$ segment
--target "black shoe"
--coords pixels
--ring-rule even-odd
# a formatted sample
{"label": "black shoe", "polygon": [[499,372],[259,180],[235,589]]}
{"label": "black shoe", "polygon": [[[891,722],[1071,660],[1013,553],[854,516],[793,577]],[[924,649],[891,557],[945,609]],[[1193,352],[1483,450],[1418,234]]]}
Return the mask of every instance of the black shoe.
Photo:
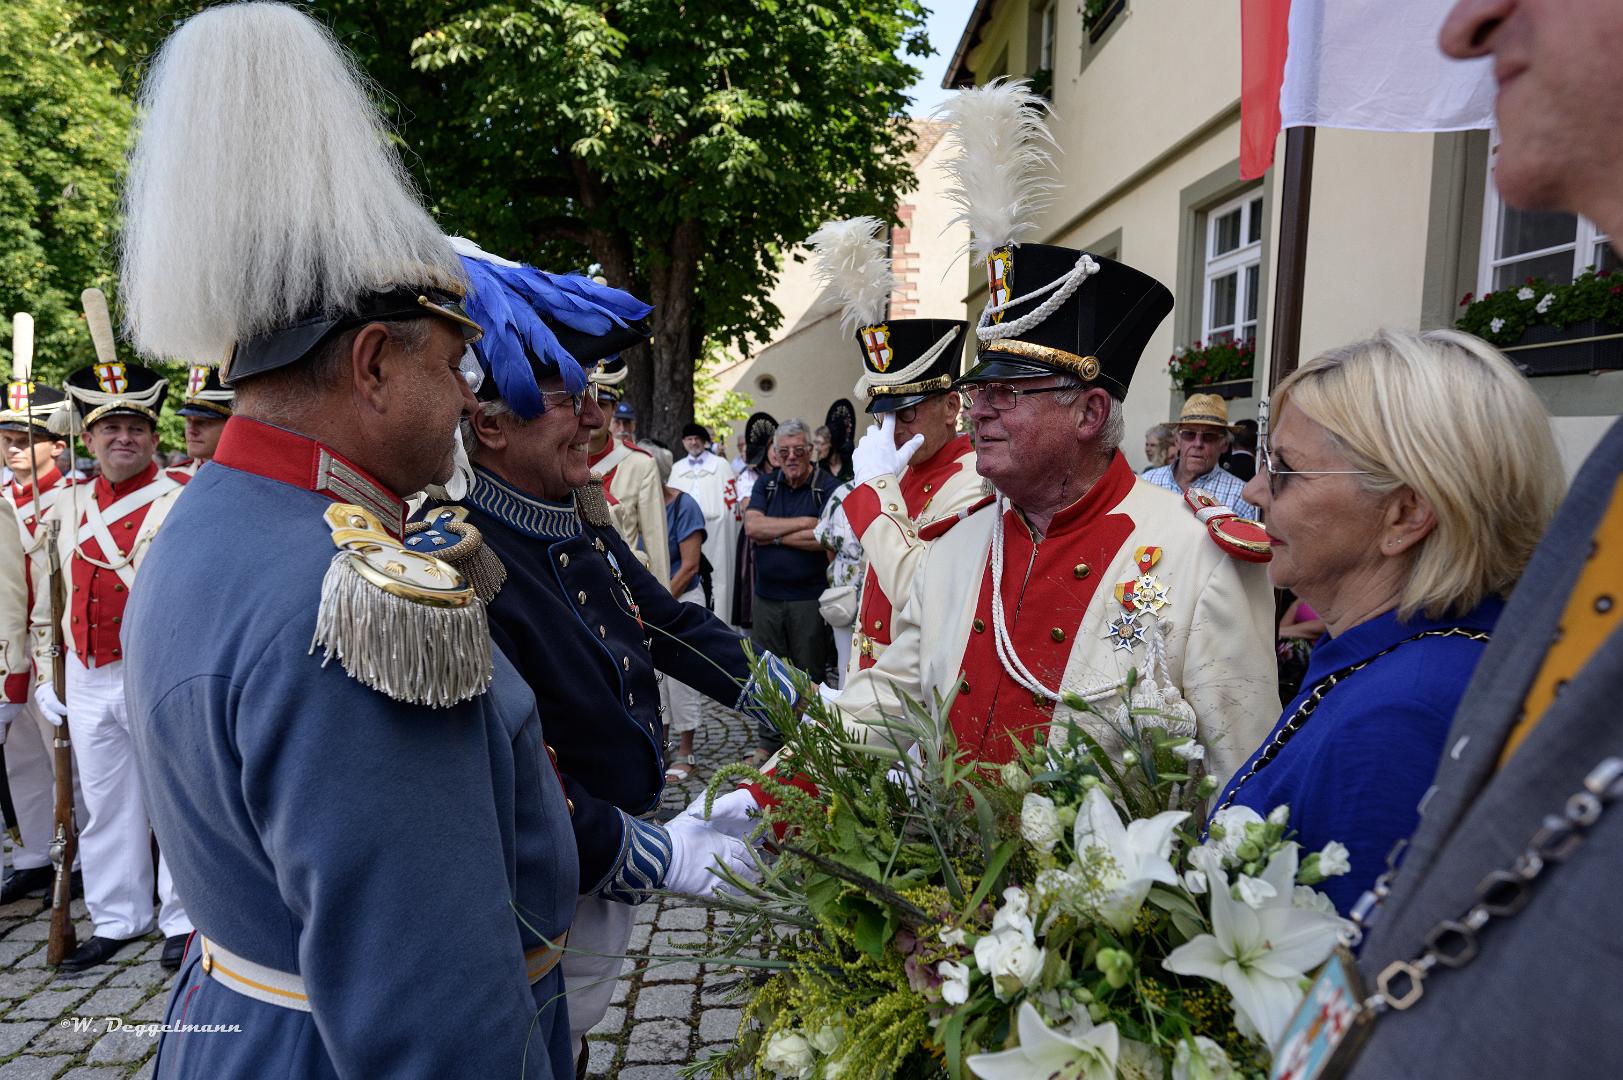
{"label": "black shoe", "polygon": [[183,960],[189,938],[189,934],[178,934],[166,937],[163,950],[159,961],[162,968],[171,971],[178,970]]}
{"label": "black shoe", "polygon": [[58,970],[63,973],[77,973],[106,962],[124,947],[139,939],[115,939],[93,936],[60,963]]}
{"label": "black shoe", "polygon": [[6,878],[0,889],[0,904],[8,904],[31,895],[48,894],[54,877],[54,871],[51,866],[40,867],[16,870]]}

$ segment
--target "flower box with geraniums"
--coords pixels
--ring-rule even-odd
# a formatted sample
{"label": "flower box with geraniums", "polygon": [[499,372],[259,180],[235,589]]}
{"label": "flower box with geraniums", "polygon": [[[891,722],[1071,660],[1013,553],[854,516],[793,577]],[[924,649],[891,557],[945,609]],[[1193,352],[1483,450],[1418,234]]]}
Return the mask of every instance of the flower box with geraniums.
{"label": "flower box with geraniums", "polygon": [[1248,339],[1243,341],[1220,340],[1204,345],[1198,340],[1191,347],[1177,349],[1170,359],[1169,368],[1173,382],[1185,393],[1202,392],[1213,393],[1228,400],[1250,396],[1255,358],[1255,342]]}
{"label": "flower box with geraniums", "polygon": [[1623,369],[1623,275],[1590,269],[1569,284],[1549,284],[1540,278],[1528,278],[1521,287],[1500,289],[1477,298],[1469,294],[1460,302],[1464,310],[1455,326],[1479,336],[1502,349],[1526,375],[1570,374]]}

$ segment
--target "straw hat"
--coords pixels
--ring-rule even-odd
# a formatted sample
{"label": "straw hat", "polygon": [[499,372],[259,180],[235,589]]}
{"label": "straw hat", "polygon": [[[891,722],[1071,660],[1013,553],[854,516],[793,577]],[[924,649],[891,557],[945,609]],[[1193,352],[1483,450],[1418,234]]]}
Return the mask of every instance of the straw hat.
{"label": "straw hat", "polygon": [[1174,422],[1176,427],[1191,426],[1209,426],[1231,431],[1226,401],[1220,396],[1213,394],[1193,394],[1186,399],[1179,416]]}

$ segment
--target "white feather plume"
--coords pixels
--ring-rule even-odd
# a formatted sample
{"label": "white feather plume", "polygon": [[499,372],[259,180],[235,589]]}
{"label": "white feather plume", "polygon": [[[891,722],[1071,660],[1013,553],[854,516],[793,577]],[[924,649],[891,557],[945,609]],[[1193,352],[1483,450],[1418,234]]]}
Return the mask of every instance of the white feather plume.
{"label": "white feather plume", "polygon": [[305,312],[345,310],[368,290],[395,285],[462,287],[461,262],[418,198],[358,68],[328,30],[308,15],[286,4],[255,2],[217,6],[192,17],[168,39],[153,62],[140,94],[141,118],[125,195],[120,296],[129,337],[140,352],[156,358],[221,358],[232,342],[284,326]]}
{"label": "white feather plume", "polygon": [[1053,154],[1058,150],[1046,124],[1047,101],[1031,91],[1026,81],[1001,79],[981,87],[962,90],[941,106],[939,112],[949,121],[958,152],[943,162],[951,182],[947,196],[958,208],[952,224],[967,223],[970,231],[969,250],[978,261],[1002,246],[1022,241],[1037,231],[1036,217],[1051,203],[1056,183],[1052,175]]}
{"label": "white feather plume", "polygon": [[807,245],[812,251],[816,278],[829,291],[842,310],[842,330],[848,334],[860,327],[878,323],[885,318],[895,282],[885,240],[883,223],[870,215],[825,223],[808,238]]}

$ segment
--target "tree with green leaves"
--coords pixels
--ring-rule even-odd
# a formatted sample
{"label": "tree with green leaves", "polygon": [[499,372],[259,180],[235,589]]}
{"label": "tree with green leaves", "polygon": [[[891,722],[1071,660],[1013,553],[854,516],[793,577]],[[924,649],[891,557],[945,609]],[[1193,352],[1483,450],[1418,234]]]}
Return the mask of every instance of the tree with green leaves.
{"label": "tree with green leaves", "polygon": [[[672,441],[693,412],[695,371],[707,338],[735,344],[766,336],[781,318],[767,297],[783,255],[826,219],[869,212],[885,218],[912,181],[905,90],[917,73],[898,53],[926,54],[920,0],[532,0],[522,4],[443,0],[333,0],[312,5],[385,92],[420,181],[442,223],[496,253],[559,270],[592,269],[655,305],[647,360],[632,355],[629,395],[650,434]],[[103,57],[132,75],[177,20],[204,5],[188,0],[83,0],[84,37],[107,43]]]}
{"label": "tree with green leaves", "polygon": [[82,50],[68,38],[69,18],[62,4],[49,0],[11,0],[0,24],[0,316],[7,327],[0,334],[5,377],[11,375],[10,315],[23,310],[35,317],[35,375],[42,381],[59,382],[64,374],[95,359],[80,311],[79,293],[91,284],[113,291],[118,191],[132,110],[113,73],[87,64]]}

